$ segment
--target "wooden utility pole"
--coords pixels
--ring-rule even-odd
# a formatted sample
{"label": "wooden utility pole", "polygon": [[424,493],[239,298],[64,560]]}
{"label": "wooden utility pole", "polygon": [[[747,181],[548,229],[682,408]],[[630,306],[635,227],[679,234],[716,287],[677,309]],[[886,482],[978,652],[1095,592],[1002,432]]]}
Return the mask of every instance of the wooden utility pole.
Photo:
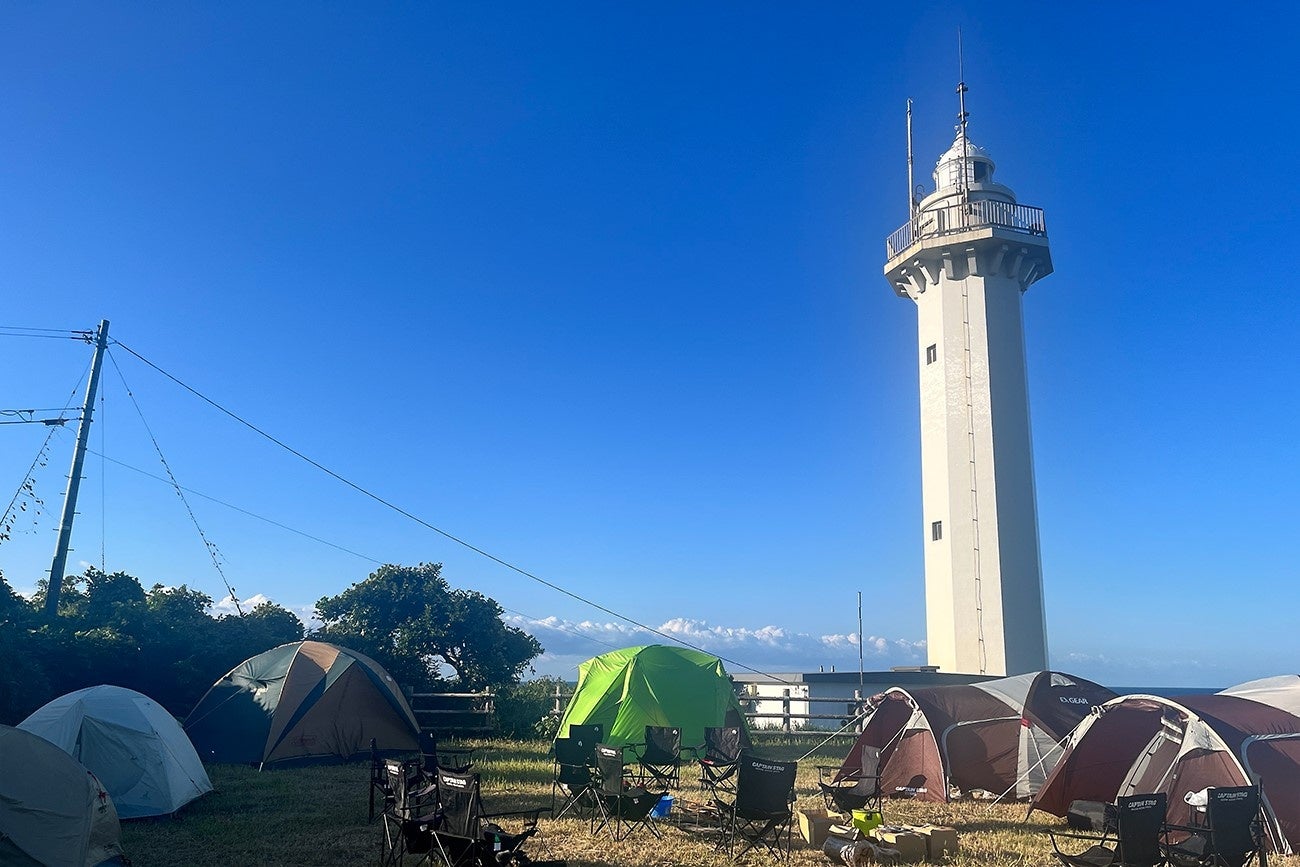
{"label": "wooden utility pole", "polygon": [[65,569],[77,499],[96,393],[107,343],[109,324],[108,320],[102,320],[97,331],[92,365],[79,424],[76,443],[64,501],[56,548],[51,565],[45,603],[46,614],[52,618],[57,616],[60,591]]}

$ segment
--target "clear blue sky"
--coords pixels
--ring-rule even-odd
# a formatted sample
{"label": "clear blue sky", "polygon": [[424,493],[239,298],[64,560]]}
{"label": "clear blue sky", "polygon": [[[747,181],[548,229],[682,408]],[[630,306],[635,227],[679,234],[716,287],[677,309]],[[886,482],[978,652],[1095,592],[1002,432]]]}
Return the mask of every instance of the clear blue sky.
{"label": "clear blue sky", "polygon": [[[952,140],[957,26],[964,28],[972,133],[1023,202],[1045,207],[1057,272],[1026,294],[1025,319],[1050,647],[1054,666],[1116,685],[1216,685],[1297,670],[1296,490],[1300,489],[1298,311],[1286,278],[1300,235],[1296,54],[1282,36],[1300,27],[1293,4],[1205,16],[1184,5],[653,4],[642,9],[573,4],[83,4],[8,4],[0,13],[0,323],[41,328],[89,328],[108,317],[115,339],[319,461],[435,524],[579,594],[764,670],[855,664],[855,592],[864,591],[868,668],[922,660],[924,633],[914,312],[882,279],[883,238],[906,219],[903,105],[914,98],[918,179]],[[486,591],[527,623],[545,617],[615,646],[653,640],[383,509],[222,417],[118,348],[113,355],[181,484],[365,555],[344,553],[195,496],[190,501],[242,599],[260,594],[300,610],[366,576],[372,562],[442,561],[452,583]],[[225,595],[181,503],[167,486],[91,455],[71,559]],[[70,341],[0,337],[0,409],[62,406],[89,360],[89,347]],[[0,546],[0,571],[27,591],[47,569],[73,430],[58,433],[36,487],[49,513]],[[112,364],[93,449],[156,475],[162,468]],[[0,507],[19,485],[46,432],[42,426],[0,425]],[[542,625],[530,625],[550,651],[540,670],[561,673],[606,646]]]}

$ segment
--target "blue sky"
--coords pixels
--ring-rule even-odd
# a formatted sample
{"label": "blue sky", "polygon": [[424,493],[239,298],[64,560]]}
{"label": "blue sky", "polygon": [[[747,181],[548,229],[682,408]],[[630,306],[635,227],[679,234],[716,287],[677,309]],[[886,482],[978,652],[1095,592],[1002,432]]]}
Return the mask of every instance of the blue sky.
{"label": "blue sky", "polygon": [[[568,4],[229,4],[10,4],[0,11],[0,323],[83,330],[108,317],[113,338],[306,454],[433,524],[578,594],[762,670],[856,665],[856,592],[864,592],[868,668],[924,659],[915,312],[882,279],[883,238],[906,219],[903,105],[914,98],[918,180],[952,139],[956,28],[964,28],[971,131],[1023,202],[1045,208],[1057,271],[1026,294],[1025,319],[1051,660],[1056,667],[1117,685],[1214,686],[1297,669],[1295,495],[1300,483],[1297,306],[1278,285],[1300,237],[1294,94],[1300,61],[1273,37],[1300,27],[1300,12],[1281,3],[1209,18],[1184,5],[898,4],[655,4],[639,10]],[[342,552],[196,496],[190,502],[242,599],[262,595],[301,610],[388,562],[442,561],[451,582],[492,594],[549,647],[539,670],[564,674],[594,652],[651,639],[380,507],[216,413],[118,348],[104,375],[105,408],[91,447],[111,459],[164,475],[124,381],[182,485],[350,549]],[[164,484],[91,454],[71,559],[224,596],[224,588],[176,495]],[[0,409],[63,406],[90,358],[84,343],[0,336]],[[74,432],[59,431],[35,483],[48,513],[0,546],[0,572],[26,590],[46,571]],[[16,491],[47,430],[41,425],[0,425],[0,506]]]}

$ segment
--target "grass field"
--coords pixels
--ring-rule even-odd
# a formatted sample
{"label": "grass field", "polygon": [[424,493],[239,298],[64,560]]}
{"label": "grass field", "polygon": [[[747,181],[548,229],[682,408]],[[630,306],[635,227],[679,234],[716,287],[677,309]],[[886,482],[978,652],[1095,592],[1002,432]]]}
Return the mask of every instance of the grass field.
{"label": "grass field", "polygon": [[[213,765],[208,770],[216,790],[168,819],[124,822],[122,845],[137,867],[164,865],[298,865],[309,867],[377,863],[382,832],[379,823],[367,824],[368,763],[264,772],[243,766]],[[947,862],[955,867],[1055,864],[1045,830],[1060,824],[1054,817],[1038,813],[1025,822],[1025,805],[964,801],[941,805],[890,800],[884,809],[887,822],[947,824],[959,829],[961,852]],[[585,819],[543,820],[538,834],[525,849],[534,859],[563,858],[576,867],[667,867],[673,865],[726,865],[726,856],[715,853],[708,831],[664,822],[662,841],[641,832],[617,844],[605,834],[593,837]],[[552,765],[543,742],[492,742],[478,759],[488,809],[509,810],[550,803]],[[798,806],[817,806],[815,765],[837,763],[848,746],[833,745],[801,762],[797,788]],[[797,758],[816,741],[773,739],[759,744],[762,752],[775,758]],[[802,842],[796,831],[792,865],[828,865],[826,857]],[[691,770],[685,767],[680,798],[699,799]],[[1274,867],[1300,867],[1300,858],[1270,858]],[[772,863],[771,858],[751,853],[745,863]]]}

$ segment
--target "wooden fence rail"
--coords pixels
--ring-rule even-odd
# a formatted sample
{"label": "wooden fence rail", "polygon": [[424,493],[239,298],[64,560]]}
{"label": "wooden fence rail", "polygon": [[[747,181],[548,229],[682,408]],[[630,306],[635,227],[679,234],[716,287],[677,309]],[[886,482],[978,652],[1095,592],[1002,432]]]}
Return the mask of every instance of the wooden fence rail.
{"label": "wooden fence rail", "polygon": [[494,729],[495,693],[487,690],[477,693],[407,693],[407,697],[422,731],[435,729],[440,733],[481,733],[490,732]]}
{"label": "wooden fence rail", "polygon": [[[852,697],[805,697],[785,695],[779,696],[769,696],[742,694],[737,695],[742,709],[752,728],[772,730],[776,729],[788,733],[798,733],[800,723],[818,721],[840,721],[842,726],[856,719],[856,724],[847,731],[860,734],[863,722],[861,715],[867,701],[856,688]],[[791,710],[794,704],[817,705],[837,705],[845,709],[840,713],[797,713]],[[557,685],[554,692],[552,715],[558,716],[562,714],[572,694]],[[761,704],[768,705],[779,703],[780,711],[759,711],[754,708]],[[760,720],[781,720],[778,726],[760,724]],[[810,733],[825,735],[828,729],[820,728]],[[829,730],[838,729],[839,724]]]}

